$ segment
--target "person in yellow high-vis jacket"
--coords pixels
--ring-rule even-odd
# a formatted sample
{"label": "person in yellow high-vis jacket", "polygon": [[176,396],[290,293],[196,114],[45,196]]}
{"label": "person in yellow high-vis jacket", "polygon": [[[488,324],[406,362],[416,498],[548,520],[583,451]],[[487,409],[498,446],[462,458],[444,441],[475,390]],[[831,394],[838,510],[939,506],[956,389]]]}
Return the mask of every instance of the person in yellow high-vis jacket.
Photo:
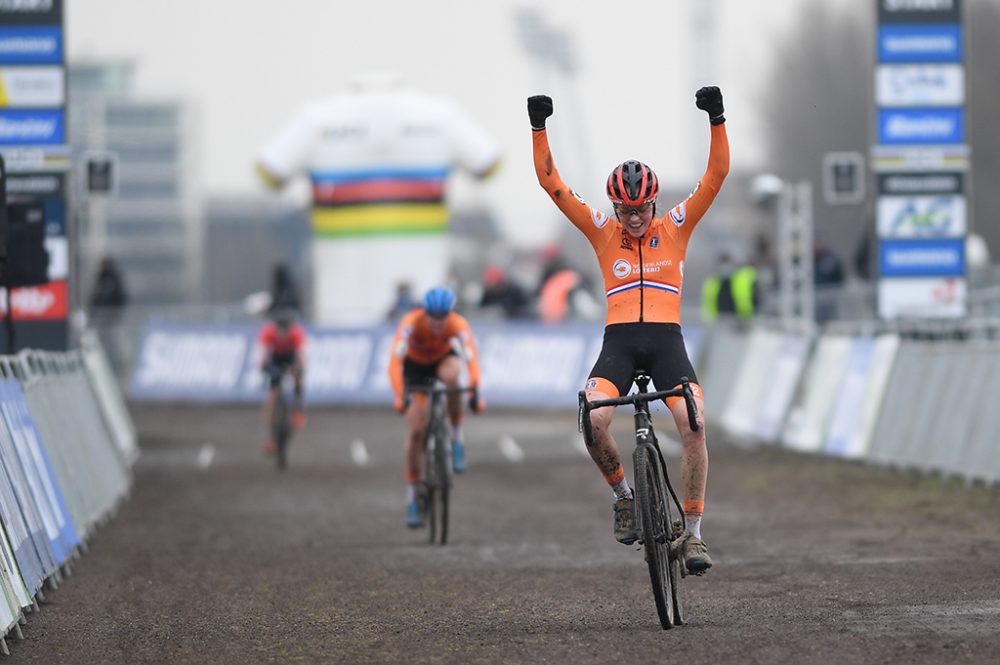
{"label": "person in yellow high-vis jacket", "polygon": [[743,320],[754,316],[758,299],[756,290],[757,270],[751,265],[746,265],[733,270],[728,255],[722,255],[720,259],[720,272],[706,280],[702,286],[702,320],[707,323],[714,321],[721,315],[734,315]]}

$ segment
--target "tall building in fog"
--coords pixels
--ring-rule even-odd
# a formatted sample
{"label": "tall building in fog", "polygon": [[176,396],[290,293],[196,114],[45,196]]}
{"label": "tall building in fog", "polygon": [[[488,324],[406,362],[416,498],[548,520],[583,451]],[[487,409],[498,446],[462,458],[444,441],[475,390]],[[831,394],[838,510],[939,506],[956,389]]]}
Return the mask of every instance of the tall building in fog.
{"label": "tall building in fog", "polygon": [[107,152],[117,158],[117,190],[109,196],[85,196],[78,187],[75,207],[80,223],[81,276],[85,294],[92,281],[95,267],[103,254],[113,255],[123,272],[131,303],[139,305],[167,304],[197,301],[201,282],[202,215],[195,171],[197,164],[195,151],[197,123],[191,108],[179,100],[138,98],[133,91],[134,61],[121,61],[77,61],[69,66],[69,137],[78,162],[88,151]]}

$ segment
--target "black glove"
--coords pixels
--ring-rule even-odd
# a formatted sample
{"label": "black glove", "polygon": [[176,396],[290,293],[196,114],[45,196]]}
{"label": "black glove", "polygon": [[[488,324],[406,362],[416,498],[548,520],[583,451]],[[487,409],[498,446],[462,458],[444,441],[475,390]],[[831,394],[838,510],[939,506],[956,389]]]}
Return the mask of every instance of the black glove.
{"label": "black glove", "polygon": [[469,395],[468,406],[472,412],[478,414],[482,412],[484,408],[484,403],[480,400],[477,386],[473,388]]}
{"label": "black glove", "polygon": [[545,129],[545,123],[547,118],[553,114],[553,103],[551,97],[544,95],[536,95],[528,98],[527,103],[529,117],[532,128],[536,130],[540,130]]}
{"label": "black glove", "polygon": [[715,86],[701,87],[696,93],[696,107],[707,112],[709,116],[711,124],[716,125],[721,124],[725,122],[722,94],[719,88]]}

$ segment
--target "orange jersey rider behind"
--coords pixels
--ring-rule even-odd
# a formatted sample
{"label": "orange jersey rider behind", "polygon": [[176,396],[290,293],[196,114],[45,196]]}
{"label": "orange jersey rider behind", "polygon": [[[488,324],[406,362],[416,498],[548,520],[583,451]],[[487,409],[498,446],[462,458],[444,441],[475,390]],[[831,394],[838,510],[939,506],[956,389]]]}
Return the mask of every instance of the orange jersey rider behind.
{"label": "orange jersey rider behind", "polygon": [[[680,326],[680,308],[686,250],[693,231],[718,194],[729,169],[729,150],[721,91],[716,87],[705,87],[696,92],[696,106],[709,114],[711,141],[707,170],[689,197],[657,217],[658,178],[649,166],[631,159],[614,168],[607,181],[606,192],[613,205],[614,217],[588,205],[565,184],[556,168],[548,141],[545,121],[554,112],[551,98],[541,95],[528,98],[528,111],[532,129],[534,164],[537,178],[556,206],[586,236],[594,250],[603,275],[607,304],[607,317],[602,349],[586,384],[587,399],[591,401],[628,394],[637,369],[646,371],[659,391],[675,388],[683,377],[697,381],[686,352]],[[707,478],[708,457],[703,427],[692,432],[682,397],[666,400],[683,440],[681,469],[686,525],[682,557],[689,572],[702,573],[712,565],[700,532]],[[615,538],[628,545],[637,540],[634,498],[621,465],[619,448],[609,430],[614,407],[604,407],[590,412],[594,439],[588,451],[614,492]],[[703,424],[703,404],[698,384],[693,382],[698,422]]]}
{"label": "orange jersey rider behind", "polygon": [[[408,386],[431,386],[439,379],[446,387],[459,387],[463,371],[467,366],[469,387],[473,389],[469,404],[476,413],[480,412],[484,405],[478,395],[480,372],[478,355],[472,331],[467,321],[454,311],[456,296],[449,288],[437,287],[427,292],[422,308],[410,312],[401,319],[392,345],[389,372],[395,399],[394,408],[405,415],[409,431],[405,444],[407,494],[407,525],[413,528],[420,527],[421,521],[417,492],[420,476],[423,433],[426,422],[427,398],[422,394],[408,395]],[[448,409],[452,433],[452,447],[454,471],[461,474],[466,466],[462,438],[463,405],[461,394],[448,395]]]}

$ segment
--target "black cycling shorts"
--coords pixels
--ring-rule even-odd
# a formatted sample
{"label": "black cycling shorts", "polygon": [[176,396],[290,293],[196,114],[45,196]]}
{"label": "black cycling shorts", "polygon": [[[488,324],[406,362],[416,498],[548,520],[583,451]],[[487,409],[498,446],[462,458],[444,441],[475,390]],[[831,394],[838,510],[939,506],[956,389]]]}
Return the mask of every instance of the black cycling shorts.
{"label": "black cycling shorts", "polygon": [[296,356],[294,352],[289,354],[276,353],[272,353],[268,361],[264,366],[264,372],[268,378],[268,383],[270,388],[276,388],[280,386],[283,375],[296,364]]}
{"label": "black cycling shorts", "polygon": [[606,327],[601,352],[590,374],[590,378],[603,378],[615,384],[620,396],[627,395],[631,388],[636,370],[641,368],[650,376],[656,390],[670,390],[679,384],[682,377],[687,377],[690,382],[697,383],[697,378],[688,357],[680,326],[675,323],[634,323],[612,324]]}
{"label": "black cycling shorts", "polygon": [[453,350],[435,362],[426,364],[413,361],[407,356],[404,360],[403,369],[404,383],[408,386],[432,386],[438,377],[437,374],[438,366],[446,357],[459,355]]}

